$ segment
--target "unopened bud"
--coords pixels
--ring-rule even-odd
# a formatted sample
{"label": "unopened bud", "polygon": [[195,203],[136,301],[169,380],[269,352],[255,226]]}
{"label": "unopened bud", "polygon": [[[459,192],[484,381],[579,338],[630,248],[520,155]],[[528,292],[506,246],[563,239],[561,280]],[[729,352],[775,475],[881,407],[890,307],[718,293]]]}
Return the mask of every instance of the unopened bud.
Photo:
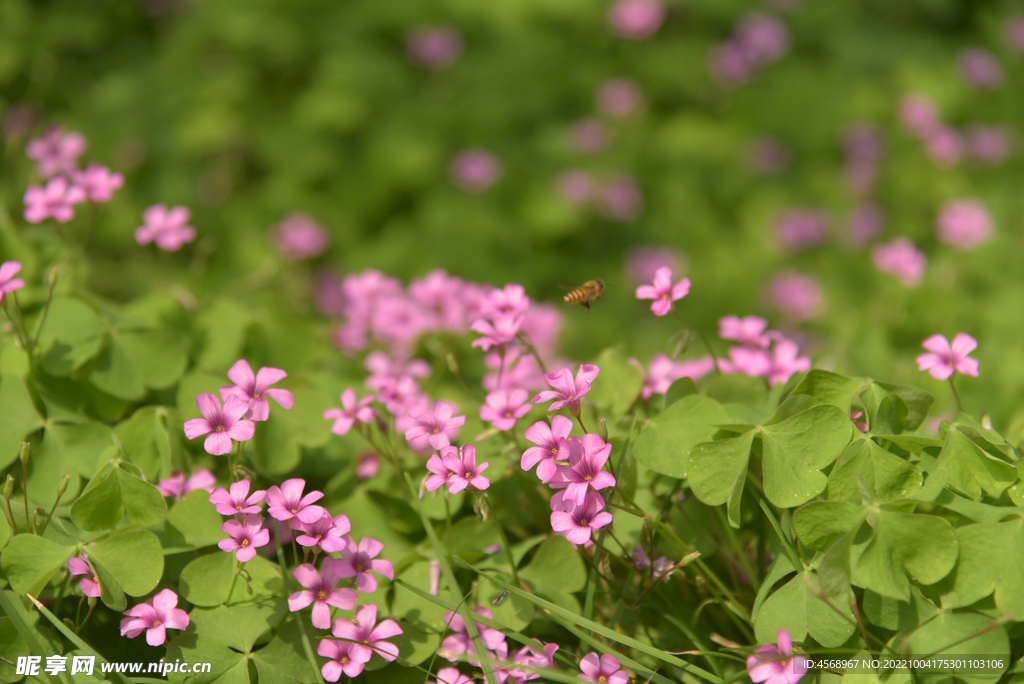
{"label": "unopened bud", "polygon": [[54,265],[50,270],[47,275],[47,284],[49,288],[53,288],[56,284],[58,272],[58,267]]}
{"label": "unopened bud", "polygon": [[37,507],[33,513],[33,529],[39,529],[39,525],[40,525],[45,521],[47,516],[47,512],[41,507]]}
{"label": "unopened bud", "polygon": [[608,432],[606,422],[604,418],[598,418],[598,432],[601,438],[606,442],[608,441]]}
{"label": "unopened bud", "polygon": [[4,498],[9,501],[9,500],[13,495],[14,484],[14,480],[13,476],[9,474],[7,477],[7,480],[4,487]]}
{"label": "unopened bud", "polygon": [[23,465],[27,465],[30,457],[31,451],[31,447],[30,443],[26,442],[22,442],[20,452],[20,459]]}
{"label": "unopened bud", "polygon": [[448,353],[446,357],[447,364],[449,369],[453,374],[458,375],[459,371],[458,363],[453,353]]}
{"label": "unopened bud", "polygon": [[68,486],[71,476],[65,473],[59,485],[57,492],[57,498],[60,499],[65,492]]}
{"label": "unopened bud", "polygon": [[94,608],[97,602],[97,597],[88,597],[88,605],[90,609]]}
{"label": "unopened bud", "polygon": [[695,551],[683,557],[676,567],[684,567],[688,565],[698,559],[701,555],[700,551]]}

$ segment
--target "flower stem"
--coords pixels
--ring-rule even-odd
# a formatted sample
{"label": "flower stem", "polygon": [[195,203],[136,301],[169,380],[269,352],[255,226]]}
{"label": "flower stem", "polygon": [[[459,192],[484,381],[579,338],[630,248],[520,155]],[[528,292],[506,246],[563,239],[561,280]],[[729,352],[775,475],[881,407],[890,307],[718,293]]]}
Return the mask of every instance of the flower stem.
{"label": "flower stem", "polygon": [[523,337],[522,333],[519,333],[516,338],[525,345],[527,349],[535,358],[542,372],[547,376],[548,372],[545,363],[534,346]]}
{"label": "flower stem", "polygon": [[238,578],[241,573],[244,564],[236,561],[236,571],[234,574],[227,597],[225,601],[226,607],[230,602],[231,597],[233,594]]}
{"label": "flower stem", "polygon": [[964,409],[959,395],[954,383],[954,376],[949,377],[949,383],[957,405],[959,413],[963,413]]}
{"label": "flower stem", "polygon": [[36,331],[30,344],[30,348],[34,351],[45,322],[52,300],[57,277],[57,266],[51,269],[49,276],[49,287],[47,301],[41,314],[40,319],[36,327]]}

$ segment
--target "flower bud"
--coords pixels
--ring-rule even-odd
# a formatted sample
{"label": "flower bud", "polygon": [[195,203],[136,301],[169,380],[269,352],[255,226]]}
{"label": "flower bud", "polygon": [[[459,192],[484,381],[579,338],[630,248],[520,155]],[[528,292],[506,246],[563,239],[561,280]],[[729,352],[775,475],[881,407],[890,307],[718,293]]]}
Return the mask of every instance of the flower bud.
{"label": "flower bud", "polygon": [[604,418],[598,418],[598,432],[601,438],[606,442],[608,442],[608,432],[606,422]]}
{"label": "flower bud", "polygon": [[22,442],[20,452],[20,459],[23,465],[27,465],[30,457],[31,451],[31,447],[30,443],[26,442]]}
{"label": "flower bud", "polygon": [[13,494],[14,484],[14,480],[13,476],[9,474],[6,482],[4,488],[4,498],[9,501]]}
{"label": "flower bud", "polygon": [[62,497],[66,490],[68,486],[71,476],[65,473],[60,483],[58,488],[57,495],[58,500]]}
{"label": "flower bud", "polygon": [[449,369],[454,375],[458,375],[459,371],[458,363],[453,353],[448,353],[446,357],[446,361]]}

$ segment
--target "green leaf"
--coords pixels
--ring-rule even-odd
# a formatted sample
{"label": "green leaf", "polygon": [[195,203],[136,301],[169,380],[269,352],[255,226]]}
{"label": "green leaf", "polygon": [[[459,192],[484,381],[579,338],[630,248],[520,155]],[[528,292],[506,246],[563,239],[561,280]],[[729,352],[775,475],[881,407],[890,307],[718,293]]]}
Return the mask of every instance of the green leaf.
{"label": "green leaf", "polygon": [[103,346],[107,328],[106,323],[91,307],[78,299],[66,297],[55,297],[52,301],[43,327],[40,332],[37,349],[42,352],[42,367],[49,374],[61,377],[69,375],[99,353]]}
{"label": "green leaf", "polygon": [[27,593],[31,588],[44,586],[56,572],[62,569],[75,553],[74,547],[62,546],[46,539],[29,534],[19,534],[12,538],[0,556],[0,564],[12,589],[19,594]]}
{"label": "green leaf", "polygon": [[9,617],[0,617],[0,681],[9,684],[13,684],[24,679],[24,674],[16,674],[16,665],[18,657],[24,657],[32,655],[28,645],[18,632],[17,628]]}
{"label": "green leaf", "polygon": [[955,566],[959,552],[959,545],[953,527],[945,519],[930,515],[905,513],[883,510],[876,514],[874,523],[875,533],[857,562],[857,575],[865,587],[883,596],[904,600],[910,600],[910,586],[907,575],[923,584],[932,584],[944,578]]}
{"label": "green leaf", "polygon": [[906,408],[906,416],[902,423],[902,429],[906,431],[916,430],[921,425],[934,401],[934,397],[926,391],[920,388],[896,384],[876,382],[875,383],[900,399]]}
{"label": "green leaf", "polygon": [[43,426],[43,420],[36,411],[26,387],[20,378],[10,375],[0,376],[0,413],[3,417],[0,421],[0,467],[5,468],[18,458],[21,444],[26,437]]}
{"label": "green leaf", "polygon": [[918,468],[902,458],[882,448],[872,441],[863,439],[857,441],[843,453],[833,469],[828,481],[826,499],[859,503],[861,498],[857,483],[860,478],[870,486],[879,500],[885,502],[897,499],[914,497],[922,488],[923,476]]}
{"label": "green leaf", "polygon": [[811,369],[793,391],[793,395],[807,394],[816,398],[823,403],[835,405],[849,413],[852,400],[858,393],[863,385],[863,381],[849,378],[822,369]]}
{"label": "green leaf", "polygon": [[843,645],[856,629],[854,616],[848,603],[833,604],[843,615],[838,614],[816,595],[809,585],[817,586],[815,574],[809,570],[799,574],[772,594],[762,605],[755,622],[755,637],[762,643],[774,642],[780,630],[788,630],[793,641],[803,641],[808,634],[825,647],[832,648]]}
{"label": "green leaf", "polygon": [[1024,577],[1021,572],[1024,562],[1024,520],[1019,518],[1005,523],[968,525],[955,529],[960,545],[960,554],[954,575],[953,589],[942,598],[944,607],[954,608],[973,604],[995,592],[995,602],[1000,611],[1024,616]]}
{"label": "green leaf", "polygon": [[253,321],[252,315],[235,300],[223,298],[211,303],[196,315],[194,323],[195,329],[200,331],[203,347],[197,363],[198,368],[222,373],[238,360],[245,338]]}
{"label": "green leaf", "polygon": [[281,597],[274,597],[252,603],[246,603],[229,606],[219,606],[212,608],[196,608],[189,614],[190,622],[194,622],[198,636],[217,641],[231,648],[245,653],[251,650],[253,645],[262,634],[279,622],[282,617],[288,613],[287,601]]}
{"label": "green leaf", "polygon": [[140,370],[122,345],[118,337],[113,337],[93,368],[90,378],[91,383],[101,390],[115,397],[128,401],[136,401],[142,399],[146,393]]}
{"label": "green leaf", "polygon": [[[64,474],[73,475],[63,500],[71,502],[80,490],[79,476],[89,479],[112,458],[108,450],[115,445],[112,431],[108,426],[94,422],[72,425],[51,425],[45,431],[42,443],[29,462],[29,491],[55,498],[56,491]],[[53,498],[43,499],[40,503],[52,505]]]}
{"label": "green leaf", "polygon": [[80,528],[87,531],[95,531],[111,529],[120,521],[124,514],[124,509],[122,504],[119,481],[115,472],[118,468],[112,467],[104,478],[94,486],[83,493],[71,506],[70,515],[72,522]]}
{"label": "green leaf", "polygon": [[949,473],[948,485],[976,501],[980,501],[983,492],[996,498],[1017,480],[1017,471],[1015,467],[987,453],[957,429],[952,426],[948,431],[945,444],[936,464],[936,468],[945,468]]}
{"label": "green leaf", "polygon": [[520,578],[531,582],[536,589],[547,591],[554,590],[569,593],[575,593],[585,588],[587,583],[587,572],[584,562],[572,544],[562,536],[553,536],[542,544],[531,563],[518,573]]}
{"label": "green leaf", "polygon": [[302,684],[313,684],[316,678],[303,652],[300,633],[295,618],[287,623],[267,645],[253,653],[252,658],[256,665],[260,684],[291,684],[296,681]]}
{"label": "green leaf", "polygon": [[6,545],[10,538],[10,532],[11,532],[6,515],[0,514],[0,550]]}
{"label": "green leaf", "polygon": [[213,545],[226,538],[222,528],[225,521],[224,517],[217,513],[213,505],[209,500],[209,493],[204,490],[195,490],[187,494],[174,504],[167,514],[167,523],[165,527],[165,535],[174,548],[181,550],[190,550]]}
{"label": "green leaf", "polygon": [[768,388],[765,379],[741,374],[714,374],[701,380],[700,389],[704,394],[722,404],[732,403],[741,404],[759,410],[763,409],[768,398]]}
{"label": "green leaf", "polygon": [[741,489],[746,473],[750,450],[755,432],[751,430],[735,437],[697,444],[690,453],[689,484],[694,493],[701,502],[710,505],[720,505],[729,501],[736,489]]}
{"label": "green leaf", "polygon": [[[403,581],[395,583],[394,595],[391,605],[391,612],[396,616],[421,629],[430,629],[440,631],[445,628],[444,615],[446,611],[435,603],[425,600],[417,593],[407,587],[413,586],[427,592],[431,589],[430,574],[430,562],[420,561],[413,564],[399,573],[396,578]],[[451,594],[447,589],[438,587],[438,596],[451,601]]]}
{"label": "green leaf", "polygon": [[86,548],[88,555],[102,563],[120,585],[126,594],[133,596],[143,596],[153,590],[161,579],[164,567],[164,558],[158,538],[153,533],[146,530],[130,530],[114,534]]}
{"label": "green leaf", "polygon": [[603,350],[594,362],[601,370],[600,376],[594,383],[587,397],[596,407],[609,411],[612,417],[621,416],[628,410],[640,393],[643,381],[640,371],[617,349],[610,348]]}
{"label": "green leaf", "polygon": [[684,397],[698,393],[698,389],[696,384],[690,377],[685,377],[677,380],[672,383],[665,394],[664,403],[665,410]]}
{"label": "green leaf", "polygon": [[226,602],[235,568],[234,555],[218,552],[212,554],[201,556],[190,562],[182,571],[179,578],[179,587],[182,598],[198,606],[217,606]]}
{"label": "green leaf", "polygon": [[249,660],[245,655],[234,650],[213,638],[199,638],[195,625],[190,621],[188,628],[182,632],[172,631],[168,633],[174,635],[167,645],[166,661],[171,662],[178,660],[191,663],[209,663],[212,670],[208,673],[197,675],[170,672],[167,676],[169,681],[193,684],[251,684],[248,670]]}
{"label": "green leaf", "polygon": [[816,502],[807,504],[794,512],[792,522],[797,536],[803,544],[817,551],[825,551],[844,535],[858,527],[866,518],[867,512],[862,506],[838,502]]}
{"label": "green leaf", "polygon": [[120,346],[138,374],[142,385],[147,388],[157,390],[170,388],[184,375],[188,362],[188,342],[184,337],[173,331],[151,331],[126,332],[117,334],[113,338]]}
{"label": "green leaf", "polygon": [[[956,613],[940,611],[934,618],[908,635],[906,645],[909,654],[920,657],[935,654],[956,654],[957,658],[1000,658],[1009,663],[1011,651],[1006,627],[998,626],[993,629],[992,617],[976,613]],[[1001,673],[980,673],[969,668],[946,668],[942,675],[953,675],[968,684],[994,684],[1000,679]]]}
{"label": "green leaf", "polygon": [[725,412],[717,402],[700,395],[690,395],[679,400],[653,419],[649,425],[634,442],[632,452],[638,462],[659,473],[681,478],[687,476],[689,455],[694,446],[701,442],[709,441],[717,431],[715,424],[725,422],[728,418]]}
{"label": "green leaf", "polygon": [[121,498],[126,516],[130,521],[143,527],[148,527],[159,524],[167,513],[167,507],[164,498],[155,486],[127,472],[119,466],[114,469],[120,485]]}
{"label": "green leaf", "polygon": [[847,413],[835,406],[819,405],[797,414],[779,424],[764,427],[762,431],[764,484],[765,495],[776,507],[789,508],[802,504],[824,491],[828,480],[820,470],[833,462],[849,444],[852,424]]}
{"label": "green leaf", "polygon": [[95,572],[95,575],[99,582],[101,590],[101,599],[106,606],[111,609],[119,612],[124,611],[127,607],[127,600],[123,590],[120,585],[103,565],[94,558],[89,558],[89,564]]}

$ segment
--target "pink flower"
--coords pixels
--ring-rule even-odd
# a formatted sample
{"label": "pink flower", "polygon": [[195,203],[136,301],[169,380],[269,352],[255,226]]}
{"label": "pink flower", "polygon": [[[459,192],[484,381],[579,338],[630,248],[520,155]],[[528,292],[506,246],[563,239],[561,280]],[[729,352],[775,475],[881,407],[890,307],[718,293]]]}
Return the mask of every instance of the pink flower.
{"label": "pink flower", "polygon": [[[484,388],[489,391],[495,391],[501,389],[508,391],[516,389],[538,390],[546,385],[543,372],[533,354],[524,354],[523,348],[510,345],[503,356],[493,351],[485,355],[484,362],[487,367],[495,371],[484,376],[483,381]],[[541,351],[535,342],[534,347]]]}
{"label": "pink flower", "polygon": [[816,282],[808,276],[792,272],[777,275],[768,286],[768,298],[774,306],[794,320],[799,321],[808,320],[818,315],[822,308],[822,293]]}
{"label": "pink flower", "polygon": [[345,305],[340,280],[330,269],[323,269],[317,273],[314,279],[315,299],[317,308],[325,317],[337,317],[345,314]]}
{"label": "pink flower", "polygon": [[571,451],[568,439],[572,429],[572,421],[564,416],[558,415],[552,417],[550,427],[546,421],[539,421],[525,430],[525,438],[536,445],[525,450],[521,459],[521,466],[525,472],[537,465],[537,475],[542,482],[549,482],[554,478],[557,472],[556,460],[568,460]]}
{"label": "pink flower", "polygon": [[438,596],[440,589],[441,567],[439,561],[435,560],[430,562],[428,571],[430,587],[429,588],[429,593],[434,596]]}
{"label": "pink flower", "polygon": [[398,647],[391,643],[383,640],[404,633],[394,621],[387,619],[377,625],[377,605],[367,604],[356,609],[355,620],[351,622],[340,618],[335,621],[332,632],[336,638],[349,640],[350,646],[349,651],[354,659],[366,659],[361,661],[366,663],[375,651],[388,661],[394,661],[400,653]]}
{"label": "pink flower", "polygon": [[598,194],[597,184],[588,172],[576,169],[571,169],[563,172],[556,178],[556,187],[562,198],[572,204],[579,205],[584,205],[594,200]]}
{"label": "pink flower", "polygon": [[979,374],[979,361],[968,356],[978,346],[977,341],[969,335],[961,332],[954,337],[952,344],[942,335],[938,334],[929,337],[922,343],[923,347],[931,353],[921,355],[916,358],[920,371],[928,371],[933,378],[940,380],[949,379],[956,371],[977,378]]}
{"label": "pink flower", "polygon": [[214,505],[217,512],[223,515],[244,515],[253,514],[257,515],[261,512],[261,508],[258,504],[263,501],[266,494],[266,490],[258,490],[249,495],[251,484],[248,479],[244,479],[230,485],[230,492],[222,488],[215,489],[211,494],[209,499]]}
{"label": "pink flower", "polygon": [[25,287],[25,280],[13,277],[19,273],[22,267],[21,263],[17,261],[5,261],[0,266],[0,304],[4,301],[6,293],[12,292]]}
{"label": "pink flower", "polygon": [[665,7],[657,0],[618,0],[610,9],[608,15],[608,22],[615,33],[622,37],[630,39],[645,39],[657,31],[665,20],[666,12]]}
{"label": "pink flower", "polygon": [[1024,52],[1024,17],[1018,16],[1014,16],[1007,19],[1004,26],[1004,29],[1011,48],[1016,52]]}
{"label": "pink flower", "polygon": [[600,436],[593,434],[585,434],[580,438],[572,437],[567,440],[570,447],[569,466],[558,466],[557,473],[549,487],[556,489],[566,489],[563,500],[573,501],[577,506],[582,506],[589,491],[595,491],[616,485],[616,478],[609,472],[605,471],[604,467],[610,456],[612,445],[605,443]]}
{"label": "pink flower", "polygon": [[136,605],[123,613],[128,617],[122,619],[120,625],[120,635],[134,638],[146,630],[146,641],[151,646],[161,646],[166,640],[166,629],[185,630],[189,624],[189,615],[183,610],[177,608],[178,595],[170,589],[163,589],[148,601]]}
{"label": "pink flower", "polygon": [[242,523],[235,519],[230,519],[222,525],[222,529],[230,538],[221,540],[217,545],[221,550],[229,553],[235,551],[236,560],[242,563],[247,562],[255,557],[257,548],[268,544],[270,539],[270,531],[262,528],[262,519],[256,515],[247,515]]}
{"label": "pink flower", "polygon": [[377,587],[377,580],[370,574],[371,570],[390,580],[394,579],[393,564],[389,561],[375,558],[380,554],[384,547],[383,543],[368,537],[363,537],[357,547],[353,539],[348,539],[346,546],[340,551],[342,559],[335,562],[334,570],[339,577],[346,578],[356,577],[356,589],[363,593],[373,593]]}
{"label": "pink flower", "polygon": [[412,300],[429,312],[432,328],[457,332],[464,332],[468,324],[467,315],[467,306],[461,298],[467,284],[459,278],[450,275],[442,269],[435,269],[424,277],[411,281],[408,288],[408,293]]}
{"label": "pink flower", "polygon": [[683,268],[683,257],[676,249],[666,247],[641,246],[632,250],[627,256],[627,269],[631,278],[638,284],[651,281],[658,270],[666,267],[675,272]]}
{"label": "pink flower", "polygon": [[495,156],[489,152],[481,149],[468,149],[461,152],[452,160],[449,170],[451,176],[455,183],[468,192],[479,193],[488,189],[497,181],[501,174],[501,165]]}
{"label": "pink flower", "polygon": [[958,163],[963,155],[964,149],[964,143],[960,134],[951,128],[941,125],[925,139],[926,152],[937,165],[944,167],[952,166]]}
{"label": "pink flower", "polygon": [[96,203],[102,203],[110,201],[115,190],[121,188],[125,182],[122,174],[112,172],[107,168],[98,164],[90,164],[84,171],[73,170],[69,173],[75,185],[83,189],[88,199]]}
{"label": "pink flower", "polygon": [[84,152],[87,146],[87,141],[80,133],[74,132],[63,134],[60,126],[54,126],[47,131],[43,138],[31,140],[27,145],[26,153],[28,157],[37,161],[39,174],[43,179],[59,174],[69,174],[77,168],[79,158]]}
{"label": "pink flower", "polygon": [[804,657],[799,655],[793,655],[793,646],[788,630],[779,630],[777,637],[778,647],[771,645],[763,645],[747,658],[747,664],[748,674],[754,682],[767,682],[767,684],[796,684],[807,672],[806,661]]}
{"label": "pink flower", "polygon": [[851,420],[859,431],[863,432],[867,432],[868,424],[864,416],[864,411],[853,411],[850,415]]}
{"label": "pink flower", "polygon": [[994,232],[993,219],[979,200],[967,200],[948,203],[943,209],[938,219],[937,226],[937,236],[940,242],[952,245],[964,251],[971,251],[991,238]]}
{"label": "pink flower", "polygon": [[753,141],[750,147],[750,160],[754,170],[759,173],[770,174],[780,173],[788,167],[791,161],[791,153],[783,141],[773,137],[766,137]]}
{"label": "pink flower", "polygon": [[617,78],[606,81],[597,92],[595,104],[598,110],[615,119],[622,119],[627,118],[639,112],[643,105],[643,95],[639,85],[634,80]]}
{"label": "pink flower", "polygon": [[[640,395],[642,399],[648,399],[655,394],[665,394],[673,382],[679,378],[679,367],[684,364],[677,364],[663,354],[657,354],[652,359],[648,370],[646,371],[641,363],[636,359],[629,359],[643,377],[643,382]],[[713,368],[713,364],[709,370]]]}
{"label": "pink flower", "polygon": [[798,209],[786,212],[777,222],[775,228],[776,236],[785,248],[796,251],[808,248],[825,241],[828,236],[828,223],[826,219],[819,211]]}
{"label": "pink flower", "polygon": [[[468,628],[463,617],[449,610],[444,617],[444,622],[455,634],[447,636],[441,643],[437,653],[451,662],[456,662],[463,653],[475,654],[474,646],[468,632]],[[473,621],[485,650],[492,651],[498,648],[505,640],[505,635],[501,632]],[[471,611],[488,619],[493,619],[493,614],[487,609],[483,607],[476,607]]]}
{"label": "pink flower", "polygon": [[508,283],[503,288],[491,290],[487,295],[485,307],[486,313],[490,318],[509,317],[524,313],[529,309],[531,302],[523,286],[515,283]]}
{"label": "pink flower", "polygon": [[770,364],[765,374],[770,386],[786,383],[792,375],[798,372],[808,372],[811,367],[811,361],[809,357],[800,357],[798,343],[780,336],[776,339],[771,351]]}
{"label": "pink flower", "polygon": [[420,27],[409,34],[407,41],[407,48],[411,57],[422,66],[433,68],[443,68],[451,65],[459,58],[463,50],[463,43],[461,35],[452,27]]}
{"label": "pink flower", "polygon": [[578,679],[590,682],[605,684],[628,684],[629,680],[628,674],[620,669],[621,665],[618,660],[609,654],[599,656],[595,651],[584,656],[580,662],[580,668],[584,674],[578,675]]}
{"label": "pink flower", "polygon": [[156,487],[164,497],[172,497],[176,500],[180,500],[184,495],[192,491],[201,490],[212,492],[216,482],[215,476],[208,469],[202,469],[193,474],[186,480],[184,474],[177,470],[168,478],[160,481]]}
{"label": "pink flower", "polygon": [[644,205],[643,195],[633,179],[619,173],[605,184],[601,192],[600,201],[600,207],[606,216],[612,220],[625,221],[635,220],[642,214]]}
{"label": "pink flower", "polygon": [[380,466],[380,455],[374,451],[362,452],[358,459],[355,471],[357,478],[364,480],[372,478],[378,473]]}
{"label": "pink flower", "polygon": [[1004,78],[1002,69],[996,58],[990,51],[980,48],[968,48],[961,52],[959,58],[960,67],[966,80],[974,86],[984,89],[994,89],[1003,85]]}
{"label": "pink flower", "polygon": [[319,629],[329,629],[331,625],[331,614],[330,605],[346,610],[352,609],[358,601],[358,595],[354,590],[347,588],[338,589],[337,585],[340,578],[334,569],[335,559],[325,558],[322,570],[319,574],[312,564],[304,563],[295,568],[292,573],[294,578],[304,589],[289,595],[288,604],[290,612],[297,612],[313,603],[312,616],[312,625]]}
{"label": "pink flower", "polygon": [[874,203],[866,203],[858,206],[849,218],[848,229],[850,240],[855,245],[864,245],[881,232],[883,221],[883,215],[880,209]]}
{"label": "pink flower", "polygon": [[236,385],[221,387],[219,391],[225,402],[229,396],[233,396],[248,404],[245,417],[254,421],[264,421],[268,419],[270,407],[268,398],[273,399],[286,410],[293,407],[293,396],[288,390],[267,388],[288,376],[285,371],[276,368],[262,367],[255,375],[246,360],[241,359],[230,368],[227,375]]}
{"label": "pink flower", "polygon": [[658,316],[665,316],[671,310],[673,302],[686,296],[689,292],[691,284],[689,278],[683,278],[672,285],[672,273],[669,268],[664,267],[657,270],[654,276],[652,285],[641,285],[636,290],[636,299],[649,299],[654,300],[651,306],[652,312]]}
{"label": "pink flower", "polygon": [[779,59],[789,50],[789,33],[785,24],[776,18],[766,14],[754,13],[747,16],[736,28],[733,38],[744,53],[748,63],[756,67],[760,67]]}
{"label": "pink flower", "polygon": [[995,127],[982,125],[972,125],[967,132],[967,145],[971,155],[982,161],[994,164],[998,164],[1007,158],[1010,153],[1009,143],[1003,130]]}
{"label": "pink flower", "polygon": [[664,557],[659,557],[652,563],[649,557],[639,544],[633,550],[632,555],[634,559],[633,566],[640,570],[646,570],[650,568],[652,577],[655,581],[667,576],[671,576],[675,564],[671,559]]}
{"label": "pink flower", "polygon": [[83,594],[88,597],[101,597],[101,591],[98,578],[87,563],[83,558],[73,557],[68,562],[68,568],[71,576],[86,575],[80,582],[79,586]]}
{"label": "pink flower", "polygon": [[[362,673],[366,663],[372,657],[372,652],[367,652],[360,649],[352,649],[356,644],[349,642],[344,642],[326,638],[321,640],[317,648],[318,655],[328,658],[328,662],[323,665],[321,671],[323,678],[327,681],[334,682],[338,681],[342,673],[351,678],[355,677]],[[351,652],[357,650],[358,654]]]}
{"label": "pink flower", "polygon": [[300,521],[307,523],[313,523],[320,519],[326,511],[323,507],[313,504],[324,496],[321,491],[312,491],[303,497],[305,480],[300,478],[293,478],[283,482],[281,486],[272,486],[268,488],[265,499],[268,504],[268,512],[271,516],[280,521],[285,521],[297,516]]}
{"label": "pink flower", "polygon": [[480,347],[484,352],[494,347],[498,348],[499,352],[505,349],[509,343],[515,339],[521,329],[524,318],[520,316],[500,316],[491,321],[483,318],[475,320],[470,327],[473,331],[484,336],[471,342],[473,347]]}
{"label": "pink flower", "polygon": [[491,423],[496,429],[505,431],[513,429],[518,419],[526,415],[531,410],[531,405],[527,403],[528,393],[526,389],[516,389],[511,391],[498,390],[490,393],[486,396],[486,404],[481,406],[479,410],[481,420]]}
{"label": "pink flower", "polygon": [[755,316],[746,316],[742,318],[730,315],[719,320],[719,335],[721,339],[735,341],[746,347],[767,348],[771,341],[768,335],[763,334],[769,324],[765,319]]}
{"label": "pink flower", "polygon": [[913,245],[909,239],[901,237],[883,245],[876,246],[872,253],[872,259],[876,268],[880,271],[894,275],[907,287],[914,288],[921,284],[927,264],[927,257]]}
{"label": "pink flower", "polygon": [[768,351],[761,349],[745,347],[733,347],[728,350],[729,359],[719,359],[719,370],[724,373],[736,373],[759,377],[763,377],[767,375],[771,367],[771,358]]}
{"label": "pink flower", "polygon": [[86,192],[81,187],[70,185],[64,177],[58,177],[50,180],[45,187],[35,186],[30,186],[26,191],[23,199],[25,204],[24,217],[27,222],[37,224],[51,217],[59,223],[66,223],[74,218],[74,211],[73,206],[86,200]]}
{"label": "pink flower", "polygon": [[437,674],[437,680],[432,684],[470,684],[474,681],[468,676],[463,674],[456,668],[450,667],[440,669]]}
{"label": "pink flower", "polygon": [[532,304],[524,314],[521,332],[542,357],[547,357],[557,349],[558,337],[564,323],[564,319],[560,311],[552,305],[544,303],[542,304]]}
{"label": "pink flower", "polygon": [[434,491],[447,482],[449,494],[457,494],[471,485],[481,491],[489,488],[490,480],[480,474],[488,467],[489,463],[476,464],[476,451],[474,445],[463,445],[461,451],[451,446],[441,449],[441,455],[435,454],[428,460],[427,469],[433,474],[426,479],[425,488],[429,491]]}
{"label": "pink flower", "polygon": [[373,352],[366,357],[365,366],[372,376],[366,380],[366,386],[371,389],[377,390],[389,380],[396,380],[406,377],[414,378],[421,377],[428,377],[431,373],[430,365],[422,360],[415,359],[406,363],[395,360],[383,352]]}
{"label": "pink flower", "polygon": [[213,455],[225,455],[231,452],[233,445],[232,440],[247,441],[253,438],[255,431],[255,425],[252,421],[242,419],[249,407],[235,396],[228,396],[222,408],[219,400],[214,394],[203,393],[196,397],[197,405],[204,418],[191,419],[184,423],[184,431],[187,438],[191,439],[209,433],[204,444],[205,451]]}
{"label": "pink flower", "polygon": [[563,369],[555,373],[545,375],[545,379],[554,390],[540,391],[531,402],[535,404],[554,400],[548,408],[549,411],[555,411],[567,406],[572,413],[579,413],[580,398],[589,392],[591,388],[591,382],[600,374],[600,367],[590,364],[581,364],[574,380],[570,369]]}
{"label": "pink flower", "polygon": [[311,218],[303,213],[292,213],[270,231],[278,250],[287,258],[296,261],[312,258],[320,254],[327,248],[329,240],[328,233]]}
{"label": "pink flower", "polygon": [[350,520],[343,514],[333,517],[326,511],[321,518],[313,523],[304,523],[298,518],[292,518],[289,525],[292,530],[303,533],[295,537],[296,542],[303,547],[313,547],[318,546],[324,551],[329,553],[342,551],[351,540],[346,535],[351,531]]}
{"label": "pink flower", "polygon": [[389,379],[382,381],[378,388],[378,398],[384,405],[387,411],[397,418],[402,418],[410,414],[418,414],[429,410],[429,399],[424,395],[415,379],[410,376],[404,376],[398,379]]}
{"label": "pink flower", "polygon": [[[562,534],[573,544],[584,544],[590,541],[592,532],[611,523],[613,518],[612,514],[602,510],[605,505],[604,499],[596,492],[588,492],[582,505],[578,505],[572,500],[563,496],[558,502],[559,509],[554,510],[551,515],[552,530],[557,533]],[[557,502],[553,497],[552,504]]]}
{"label": "pink flower", "polygon": [[595,119],[586,118],[576,121],[570,127],[570,137],[577,151],[586,154],[593,154],[601,151],[606,147],[608,140],[608,134],[603,124]]}
{"label": "pink flower", "polygon": [[942,125],[932,100],[923,94],[909,94],[902,99],[900,107],[900,117],[903,123],[919,138],[926,139],[935,133]]}
{"label": "pink flower", "polygon": [[403,431],[412,448],[417,451],[422,451],[428,448],[439,449],[450,446],[451,440],[456,438],[460,427],[465,424],[465,416],[452,416],[457,409],[454,405],[438,400],[429,412],[425,411],[409,416],[403,416],[402,425],[399,429]]}
{"label": "pink flower", "polygon": [[377,415],[375,410],[370,406],[376,398],[371,394],[356,402],[356,394],[354,389],[348,388],[340,396],[342,408],[327,409],[323,414],[324,419],[335,421],[331,428],[331,432],[338,435],[346,435],[355,425],[371,423]]}
{"label": "pink flower", "polygon": [[[558,644],[548,643],[540,650],[531,646],[527,646],[517,652],[514,662],[533,668],[557,669],[553,660],[554,655],[559,649]],[[515,684],[521,684],[527,681],[538,679],[541,675],[524,670],[512,668],[508,671],[515,680]]]}
{"label": "pink flower", "polygon": [[750,79],[757,65],[751,63],[748,55],[741,44],[734,39],[730,39],[718,46],[711,55],[710,62],[710,68],[714,77],[726,85],[739,85]]}
{"label": "pink flower", "polygon": [[158,247],[165,251],[179,251],[184,244],[194,241],[196,234],[194,227],[186,225],[191,217],[190,210],[182,205],[169,210],[164,204],[158,204],[149,208],[143,213],[144,225],[136,230],[135,239],[140,246],[155,242]]}

